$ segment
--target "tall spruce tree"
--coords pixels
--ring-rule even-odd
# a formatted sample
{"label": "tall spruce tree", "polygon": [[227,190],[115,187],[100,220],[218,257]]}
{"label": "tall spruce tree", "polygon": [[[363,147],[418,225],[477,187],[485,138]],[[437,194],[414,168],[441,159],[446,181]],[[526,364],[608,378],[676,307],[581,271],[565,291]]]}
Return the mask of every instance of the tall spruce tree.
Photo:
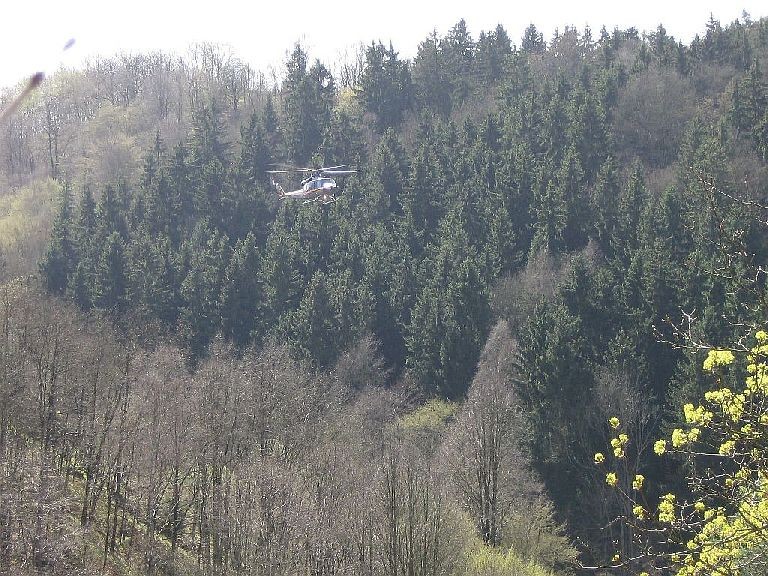
{"label": "tall spruce tree", "polygon": [[365,63],[360,81],[362,92],[362,99],[366,109],[376,115],[376,126],[379,131],[398,126],[406,113],[412,105],[412,81],[407,61],[400,60],[391,43],[387,49],[382,43],[373,43],[365,49]]}
{"label": "tall spruce tree", "polygon": [[99,256],[99,260],[95,269],[93,289],[93,303],[95,307],[118,314],[125,311],[127,303],[127,266],[124,243],[120,233],[115,231],[108,236]]}
{"label": "tall spruce tree", "polygon": [[62,188],[59,196],[57,209],[52,228],[51,239],[46,252],[40,264],[40,269],[45,285],[49,291],[59,294],[63,294],[67,287],[70,275],[74,272],[77,265],[77,253],[76,238],[73,230],[74,226],[73,217],[73,200],[70,185],[65,184]]}
{"label": "tall spruce tree", "polygon": [[263,333],[263,316],[266,303],[259,273],[261,263],[255,236],[251,233],[236,245],[224,275],[219,308],[221,317],[223,335],[239,346],[244,346],[254,339],[258,341]]}
{"label": "tall spruce tree", "polygon": [[220,326],[220,318],[218,309],[225,269],[230,258],[230,251],[227,238],[202,220],[196,227],[192,237],[184,247],[188,264],[185,276],[181,283],[180,295],[182,300],[179,317],[181,336],[192,355],[192,359],[200,359],[213,339]]}
{"label": "tall spruce tree", "polygon": [[219,230],[225,230],[225,219],[222,198],[229,185],[230,146],[226,139],[221,116],[216,104],[213,102],[208,106],[203,107],[195,113],[190,148],[190,171],[193,194],[192,200],[196,216],[200,218],[209,218]]}
{"label": "tall spruce tree", "polygon": [[409,353],[406,364],[418,381],[429,393],[457,399],[466,391],[488,328],[489,312],[487,289],[476,251],[470,246],[460,209],[453,209],[440,225],[440,241],[423,262],[420,270],[418,291],[412,311],[406,339]]}
{"label": "tall spruce tree", "polygon": [[286,78],[283,84],[283,122],[285,142],[288,154],[295,161],[301,163],[308,162],[321,145],[324,129],[330,119],[335,88],[334,80],[327,68],[318,61],[309,68],[307,53],[297,43],[286,65]]}

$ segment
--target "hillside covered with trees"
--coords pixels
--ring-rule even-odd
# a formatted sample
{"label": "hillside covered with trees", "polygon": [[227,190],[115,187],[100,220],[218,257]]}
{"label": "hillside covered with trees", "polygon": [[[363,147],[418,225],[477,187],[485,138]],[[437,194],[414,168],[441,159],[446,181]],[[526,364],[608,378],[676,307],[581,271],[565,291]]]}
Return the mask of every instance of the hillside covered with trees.
{"label": "hillside covered with trees", "polygon": [[[624,471],[642,471],[656,491],[685,491],[681,463],[660,462],[653,454],[653,442],[676,425],[679,407],[712,386],[701,365],[709,347],[727,348],[765,324],[768,247],[768,21],[745,17],[725,26],[711,18],[702,36],[684,45],[659,26],[654,32],[564,29],[547,42],[532,24],[517,44],[502,26],[473,38],[461,20],[445,36],[429,35],[412,60],[401,59],[394,46],[373,42],[347,62],[321,63],[296,44],[280,79],[268,78],[217,46],[198,45],[184,58],[158,53],[94,60],[83,70],[59,72],[0,128],[0,371],[0,566],[21,574],[264,574],[429,576],[461,574],[568,574],[637,553],[632,527],[612,520],[630,512],[592,460],[611,438],[609,418],[617,416],[633,440]],[[284,162],[302,166],[354,165],[334,204],[290,202],[276,196],[267,169]]]}

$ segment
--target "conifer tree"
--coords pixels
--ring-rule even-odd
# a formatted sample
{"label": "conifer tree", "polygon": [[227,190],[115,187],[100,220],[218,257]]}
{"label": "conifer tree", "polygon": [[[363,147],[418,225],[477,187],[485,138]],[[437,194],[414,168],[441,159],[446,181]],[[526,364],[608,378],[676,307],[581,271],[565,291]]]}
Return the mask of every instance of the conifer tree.
{"label": "conifer tree", "polygon": [[256,114],[252,114],[249,123],[241,128],[240,154],[233,168],[234,174],[222,191],[222,217],[226,233],[233,241],[244,239],[250,231],[255,231],[260,242],[265,242],[269,223],[273,210],[270,194],[267,190],[270,185],[267,172],[272,158],[265,132]]}
{"label": "conifer tree", "polygon": [[364,199],[366,215],[372,222],[381,222],[395,215],[403,215],[405,198],[405,188],[408,171],[408,166],[405,152],[394,130],[387,130],[382,137],[372,157],[364,193]]}
{"label": "conifer tree", "polygon": [[505,29],[499,24],[491,33],[481,32],[477,44],[477,66],[480,80],[486,85],[491,86],[498,84],[501,80],[504,67],[512,52],[512,44],[509,36]]}
{"label": "conifer tree", "polygon": [[549,177],[546,169],[541,169],[536,186],[534,232],[531,244],[531,256],[541,251],[555,254],[564,250],[565,244],[564,232],[567,224],[568,216],[568,209],[567,200],[563,195],[565,190]]}
{"label": "conifer tree", "polygon": [[195,113],[190,149],[190,165],[193,188],[193,204],[196,215],[200,218],[209,217],[219,229],[224,229],[222,206],[222,198],[229,183],[228,174],[230,162],[230,146],[226,140],[221,116],[214,102],[210,105],[202,108]]}
{"label": "conifer tree", "polygon": [[94,275],[93,296],[93,304],[97,308],[119,314],[125,311],[127,302],[127,266],[124,246],[122,236],[115,230],[108,236],[100,254]]}
{"label": "conifer tree", "polygon": [[629,259],[633,250],[638,248],[638,231],[644,203],[647,201],[647,193],[644,178],[639,165],[635,165],[623,187],[618,202],[618,241],[621,246],[625,261]]}
{"label": "conifer tree", "polygon": [[469,244],[460,211],[454,208],[445,218],[440,227],[440,242],[422,264],[418,293],[412,310],[406,338],[409,354],[405,363],[427,392],[456,399],[465,392],[475,365],[488,327],[489,317],[487,290],[475,250]]}
{"label": "conifer tree", "polygon": [[403,367],[406,355],[404,331],[409,322],[415,289],[414,264],[407,241],[402,232],[391,233],[380,223],[371,229],[364,250],[364,273],[362,282],[373,296],[373,315],[372,330],[380,342],[383,355],[392,366]]}
{"label": "conifer tree", "polygon": [[338,107],[331,113],[329,121],[324,131],[319,151],[325,166],[344,165],[351,167],[367,165],[367,154],[363,143],[361,110],[351,107]]}
{"label": "conifer tree", "polygon": [[326,367],[335,359],[337,334],[335,328],[333,309],[331,303],[331,294],[327,278],[324,272],[318,270],[309,281],[297,309],[285,317],[281,323],[280,330],[285,333],[292,346],[305,357],[313,359],[320,367]]}
{"label": "conifer tree", "polygon": [[525,30],[524,33],[521,48],[525,52],[534,53],[540,53],[544,51],[546,47],[546,43],[543,39],[543,34],[538,31],[534,24],[530,24]]}
{"label": "conifer tree", "polygon": [[373,43],[365,49],[365,63],[361,79],[362,98],[365,108],[376,115],[376,126],[379,131],[398,126],[411,105],[412,97],[412,85],[410,71],[406,61],[400,60],[392,45],[387,48],[382,43]]}
{"label": "conifer tree", "polygon": [[443,211],[446,192],[446,181],[445,174],[441,174],[439,160],[433,143],[427,140],[427,135],[416,151],[413,160],[403,203],[406,216],[413,231],[413,237],[417,244],[412,247],[415,253],[419,253],[430,241],[435,233]]}
{"label": "conifer tree", "polygon": [[267,185],[269,181],[267,171],[274,157],[271,151],[271,147],[267,139],[267,133],[261,120],[254,112],[246,125],[242,126],[240,132],[240,153],[237,164],[237,185],[251,190],[260,185]]}
{"label": "conifer tree", "polygon": [[71,275],[67,290],[67,294],[81,310],[89,310],[93,305],[93,300],[92,291],[94,284],[93,279],[93,275],[89,268],[90,261],[82,260],[77,265],[74,274]]}
{"label": "conifer tree", "polygon": [[592,226],[588,205],[585,177],[580,156],[574,147],[569,147],[565,154],[562,165],[557,176],[557,197],[564,200],[566,215],[565,225],[562,234],[565,249],[570,252],[586,246],[588,232]]}
{"label": "conifer tree", "polygon": [[98,244],[103,245],[112,233],[117,232],[122,238],[126,238],[127,234],[127,227],[125,218],[126,214],[118,191],[113,185],[106,185],[103,190],[97,206],[97,214],[96,219],[98,223],[96,234],[96,240]]}
{"label": "conifer tree", "polygon": [[535,309],[527,325],[520,334],[520,358],[524,373],[519,383],[518,393],[529,414],[529,420],[533,426],[532,441],[533,455],[557,503],[563,505],[572,498],[577,487],[572,482],[561,482],[557,478],[572,477],[571,461],[565,454],[584,453],[583,447],[578,446],[579,432],[573,425],[584,412],[591,401],[588,391],[592,389],[592,375],[589,369],[588,343],[582,334],[580,321],[559,304],[540,303]]}
{"label": "conifer tree", "polygon": [[477,79],[473,72],[475,63],[476,51],[476,45],[467,29],[465,20],[461,19],[457,24],[452,27],[440,43],[443,64],[450,83],[451,92],[450,96],[452,108],[457,108],[463,105],[468,98]]}
{"label": "conifer tree", "polygon": [[179,318],[182,338],[191,352],[194,359],[199,359],[206,350],[220,326],[218,310],[225,268],[230,258],[230,251],[227,238],[213,229],[204,221],[198,224],[190,240],[185,247],[188,259],[188,268],[181,284],[180,294],[182,301]]}
{"label": "conifer tree", "polygon": [[602,165],[597,175],[595,184],[592,191],[590,205],[594,220],[594,230],[593,235],[604,254],[611,256],[614,248],[622,239],[617,236],[618,228],[618,212],[616,200],[619,196],[620,187],[618,179],[616,161],[610,156]]}
{"label": "conifer tree", "polygon": [[452,104],[451,99],[452,90],[440,41],[437,35],[434,31],[423,41],[419,45],[412,72],[416,102],[421,109],[425,109],[442,117],[447,117],[450,113]]}
{"label": "conifer tree", "polygon": [[195,215],[195,207],[193,199],[192,180],[189,153],[184,143],[180,142],[174,149],[173,154],[169,161],[168,174],[168,201],[169,223],[169,236],[174,247],[178,247],[184,237],[192,228]]}
{"label": "conifer tree", "polygon": [[97,241],[98,224],[96,210],[96,204],[89,186],[85,185],[79,202],[77,212],[77,220],[74,227],[74,233],[78,256],[74,274],[70,275],[69,282],[67,288],[67,293],[83,311],[91,308],[93,304],[92,292],[94,285],[94,272],[98,262],[101,245]]}
{"label": "conifer tree", "polygon": [[263,286],[266,305],[265,316],[265,323],[269,326],[275,326],[282,315],[296,306],[300,298],[303,285],[300,268],[299,251],[296,240],[284,222],[293,216],[285,204],[278,212],[267,240],[263,256],[261,260],[261,267],[259,275]]}
{"label": "conifer tree", "polygon": [[151,236],[144,225],[128,248],[128,260],[129,264],[128,275],[128,295],[131,306],[136,313],[148,323],[159,322],[170,328],[175,328],[178,312],[178,292],[180,280],[178,279],[170,239],[164,235]]}
{"label": "conifer tree", "polygon": [[330,119],[335,88],[333,79],[329,71],[318,60],[309,68],[307,55],[301,46],[297,44],[286,65],[286,78],[283,84],[283,122],[285,142],[289,156],[297,162],[306,164],[321,145],[324,128]]}
{"label": "conifer tree", "polygon": [[263,310],[266,304],[259,275],[260,261],[255,235],[251,233],[236,245],[224,275],[219,309],[221,316],[223,335],[239,346],[243,346],[260,337],[263,330]]}
{"label": "conifer tree", "polygon": [[595,82],[591,77],[591,70],[585,67],[579,85],[572,92],[570,97],[569,112],[570,116],[568,134],[573,146],[578,154],[586,180],[592,182],[605,160],[608,150],[608,128],[602,103]]}
{"label": "conifer tree", "polygon": [[98,224],[97,226],[96,202],[93,197],[90,186],[83,187],[83,192],[78,205],[76,232],[78,251],[81,259],[87,258],[90,254],[90,250],[96,236]]}
{"label": "conifer tree", "polygon": [[134,198],[134,206],[141,201],[143,214],[140,218],[136,208],[132,208],[133,216],[132,228],[139,227],[143,222],[147,222],[147,229],[151,234],[168,233],[177,210],[172,204],[171,192],[166,170],[166,152],[162,141],[158,132],[153,146],[150,151],[146,154],[140,182],[139,192]]}
{"label": "conifer tree", "polygon": [[58,206],[52,227],[51,238],[48,248],[41,262],[40,267],[44,282],[49,291],[59,294],[63,294],[67,287],[70,275],[74,272],[77,265],[77,252],[76,239],[73,232],[72,196],[69,184],[65,184],[62,188],[58,201]]}

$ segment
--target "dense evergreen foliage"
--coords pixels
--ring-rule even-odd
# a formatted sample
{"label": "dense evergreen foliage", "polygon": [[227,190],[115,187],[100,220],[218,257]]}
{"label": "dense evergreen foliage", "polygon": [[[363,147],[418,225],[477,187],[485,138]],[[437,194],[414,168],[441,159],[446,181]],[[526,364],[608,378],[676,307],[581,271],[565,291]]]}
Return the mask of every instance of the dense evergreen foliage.
{"label": "dense evergreen foliage", "polygon": [[[163,532],[174,544],[184,531],[178,508],[204,492],[220,507],[222,474],[240,488],[266,482],[245,454],[261,462],[281,454],[271,496],[289,502],[299,489],[283,481],[293,466],[326,466],[329,454],[307,456],[301,450],[332,450],[331,436],[299,438],[265,429],[262,448],[239,446],[229,410],[258,384],[235,375],[278,361],[299,401],[311,411],[327,411],[329,427],[356,417],[372,427],[361,401],[329,396],[358,392],[372,379],[408,398],[465,401],[453,425],[416,426],[418,440],[389,429],[384,450],[340,456],[352,470],[338,474],[360,490],[381,490],[392,506],[374,512],[389,515],[402,497],[424,521],[423,555],[441,556],[457,533],[450,498],[471,517],[479,538],[488,544],[510,546],[520,518],[521,495],[495,494],[467,492],[474,468],[535,469],[523,482],[555,541],[547,494],[587,563],[604,561],[617,541],[631,553],[632,539],[609,521],[624,510],[589,463],[608,438],[607,418],[617,413],[637,438],[653,438],[667,424],[669,405],[702,392],[701,354],[673,344],[704,342],[719,345],[740,339],[742,327],[765,322],[764,268],[768,254],[763,206],[768,188],[768,20],[722,25],[713,20],[689,46],[676,41],[660,26],[653,32],[564,29],[547,44],[533,25],[526,29],[519,48],[501,26],[474,40],[461,20],[443,38],[434,33],[420,44],[414,61],[400,59],[394,47],[373,43],[361,52],[362,68],[339,79],[297,45],[288,59],[283,83],[272,90],[240,83],[242,68],[202,57],[202,70],[222,72],[175,102],[177,116],[172,130],[173,94],[148,80],[142,85],[152,98],[117,90],[110,106],[87,113],[82,126],[102,114],[160,109],[158,123],[145,129],[140,162],[127,162],[109,176],[80,172],[71,158],[50,156],[49,176],[64,181],[38,271],[48,293],[72,300],[82,313],[108,319],[121,337],[147,347],[178,346],[174,379],[191,370],[196,401],[212,407],[199,413],[208,449],[175,471],[174,496],[155,494],[173,521],[144,520],[148,530]],[[342,181],[338,201],[330,205],[280,202],[265,172],[277,160],[304,165],[354,164],[357,174]],[[439,573],[397,563],[404,534],[375,535],[391,541],[380,557],[369,541],[379,520],[353,508],[350,528],[329,545],[341,555],[356,551],[369,574]],[[204,569],[236,563],[216,555],[247,550],[221,544],[218,521],[238,521],[217,508],[202,511],[189,535]],[[273,540],[257,550],[304,557],[316,574],[333,572],[343,561],[306,552],[324,539],[314,534],[269,533],[308,546],[301,554]],[[503,455],[479,461],[468,446],[488,441],[481,413],[498,425]],[[6,180],[25,179],[23,159],[35,154],[22,143],[12,146]],[[634,466],[648,467],[657,487],[675,483],[676,471],[647,464],[647,450],[639,449]],[[354,376],[350,350],[374,349],[365,377]],[[434,475],[450,475],[456,494],[428,493]],[[376,488],[352,483],[368,458]],[[168,378],[160,358],[153,358],[145,378]],[[60,471],[78,449],[60,441]],[[0,431],[17,433],[15,415],[3,413]],[[511,477],[479,480],[511,490]],[[496,560],[477,560],[475,570],[493,572]],[[446,556],[440,570],[448,574],[459,562]],[[559,551],[548,565],[560,568],[568,552]],[[442,454],[453,467],[433,472]],[[345,373],[349,387],[329,382]],[[149,414],[136,421],[158,425]],[[112,504],[119,507],[119,480]],[[302,425],[319,421],[313,412]]]}

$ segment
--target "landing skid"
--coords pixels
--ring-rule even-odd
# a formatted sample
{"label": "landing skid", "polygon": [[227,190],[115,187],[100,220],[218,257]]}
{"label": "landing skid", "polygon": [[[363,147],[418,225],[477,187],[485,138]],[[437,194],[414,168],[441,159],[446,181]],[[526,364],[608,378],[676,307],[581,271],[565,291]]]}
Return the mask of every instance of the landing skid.
{"label": "landing skid", "polygon": [[321,205],[325,205],[335,203],[337,199],[331,196],[324,196],[313,199],[304,201],[303,204],[307,204],[320,203]]}

